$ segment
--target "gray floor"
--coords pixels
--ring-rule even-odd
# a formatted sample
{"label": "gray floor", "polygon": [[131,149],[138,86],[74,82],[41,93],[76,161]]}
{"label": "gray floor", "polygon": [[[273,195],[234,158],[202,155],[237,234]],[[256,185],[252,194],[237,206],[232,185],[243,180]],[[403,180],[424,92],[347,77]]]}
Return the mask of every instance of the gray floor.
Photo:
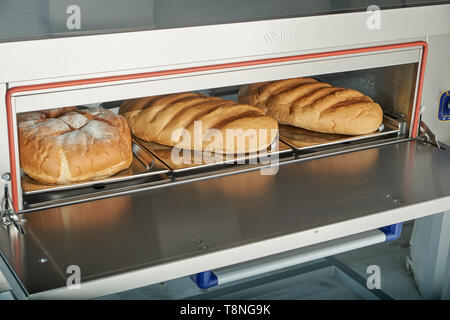
{"label": "gray floor", "polygon": [[[339,278],[333,268],[327,268],[308,273],[307,277],[299,271],[312,267],[318,261],[288,268],[242,281],[207,290],[199,290],[188,277],[173,280],[104,297],[100,299],[185,299],[189,298],[204,299],[208,298],[217,299],[349,299],[367,299],[365,292],[350,286]],[[383,243],[341,254],[334,256],[343,263],[365,279],[370,275],[366,272],[368,265],[379,265],[381,273],[381,290],[394,299],[422,299],[416,287],[411,273],[406,269],[406,259],[409,254],[409,240],[412,232],[413,222],[404,223],[402,235],[397,241]]]}
{"label": "gray floor", "polygon": [[412,232],[413,222],[408,222],[403,225],[403,229],[402,236],[396,241],[378,244],[373,246],[356,250],[338,255],[337,257],[348,266],[361,275],[367,277],[366,268],[370,265],[379,265],[381,270],[381,289],[395,299],[421,299],[420,294],[415,284],[412,273],[406,269],[406,258],[409,254],[409,242]]}

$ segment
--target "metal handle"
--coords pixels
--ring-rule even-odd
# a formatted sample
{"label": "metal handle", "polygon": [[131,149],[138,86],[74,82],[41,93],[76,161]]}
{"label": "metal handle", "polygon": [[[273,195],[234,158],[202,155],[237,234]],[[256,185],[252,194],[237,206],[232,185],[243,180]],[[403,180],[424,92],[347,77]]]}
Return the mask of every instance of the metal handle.
{"label": "metal handle", "polygon": [[2,211],[1,209],[0,215],[2,223],[4,226],[8,226],[12,225],[17,229],[20,234],[25,234],[25,231],[22,225],[23,220],[19,218],[12,205],[12,201],[9,193],[8,186],[9,185],[5,185],[4,192],[4,197],[2,207]]}
{"label": "metal handle", "polygon": [[420,131],[419,139],[426,143],[429,143],[439,148],[441,148],[436,136],[435,135],[425,123],[421,120],[420,123],[419,131]]}
{"label": "metal handle", "polygon": [[387,235],[382,231],[377,229],[352,235],[338,239],[324,242],[314,245],[262,258],[225,267],[218,269],[197,274],[191,277],[198,286],[203,289],[248,278],[254,276],[278,270],[300,264],[360,248],[383,242],[387,240]]}

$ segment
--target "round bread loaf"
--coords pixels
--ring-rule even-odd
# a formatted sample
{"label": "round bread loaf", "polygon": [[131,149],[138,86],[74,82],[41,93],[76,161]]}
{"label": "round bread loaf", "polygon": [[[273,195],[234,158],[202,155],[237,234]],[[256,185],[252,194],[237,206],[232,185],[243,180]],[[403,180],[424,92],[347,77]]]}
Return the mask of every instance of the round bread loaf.
{"label": "round bread loaf", "polygon": [[317,132],[350,135],[361,135],[376,131],[381,125],[383,118],[382,108],[369,97],[356,90],[334,87],[329,84],[321,82],[311,78],[295,78],[283,80],[251,84],[241,87],[238,97],[239,102],[256,106],[274,118],[281,124],[286,124]]}
{"label": "round bread loaf", "polygon": [[105,109],[95,108],[80,110],[72,107],[55,109],[51,112],[31,112],[18,115],[20,165],[23,171],[30,177],[42,183],[57,184],[65,184],[78,182],[110,176],[130,166],[132,160],[131,139],[130,131],[125,118]]}

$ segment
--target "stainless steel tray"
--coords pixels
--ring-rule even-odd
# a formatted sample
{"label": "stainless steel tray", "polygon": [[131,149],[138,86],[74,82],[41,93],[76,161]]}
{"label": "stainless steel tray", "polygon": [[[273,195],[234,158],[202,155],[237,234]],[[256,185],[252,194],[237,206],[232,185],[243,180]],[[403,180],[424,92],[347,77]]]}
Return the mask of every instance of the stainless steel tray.
{"label": "stainless steel tray", "polygon": [[389,136],[396,136],[401,134],[402,129],[404,126],[404,122],[387,115],[384,115],[382,124],[376,132],[368,134],[355,136],[350,136],[316,132],[307,130],[287,125],[279,125],[279,130],[280,140],[294,148],[296,150],[307,150],[315,148],[329,146],[338,144],[370,139],[377,138],[381,138]]}
{"label": "stainless steel tray", "polygon": [[[276,148],[267,148],[269,149],[257,153],[229,155],[213,153],[215,154],[207,154],[200,151],[192,151],[188,154],[186,163],[177,163],[173,161],[172,152],[180,153],[182,150],[146,141],[133,136],[133,140],[151,153],[169,168],[172,172],[176,173],[188,171],[215,167],[223,165],[242,164],[256,164],[264,162],[273,156],[278,155],[293,154],[293,148],[277,139],[275,144]],[[207,161],[203,161],[206,157]]]}
{"label": "stainless steel tray", "polygon": [[30,195],[65,190],[112,183],[146,177],[154,175],[167,173],[169,171],[167,167],[138,144],[134,143],[132,145],[133,159],[130,167],[110,177],[90,180],[85,182],[61,185],[44,184],[36,181],[27,176],[22,170],[21,172],[21,181],[23,193],[25,195]]}

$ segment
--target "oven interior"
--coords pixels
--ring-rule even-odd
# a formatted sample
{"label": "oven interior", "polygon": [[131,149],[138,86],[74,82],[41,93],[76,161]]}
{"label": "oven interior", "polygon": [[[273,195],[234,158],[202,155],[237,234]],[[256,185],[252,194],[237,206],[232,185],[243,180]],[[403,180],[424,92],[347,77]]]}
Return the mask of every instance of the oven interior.
{"label": "oven interior", "polygon": [[[180,164],[171,162],[172,148],[145,142],[133,136],[133,161],[130,168],[106,179],[67,185],[45,185],[30,178],[21,170],[20,190],[23,201],[22,205],[25,212],[40,209],[130,193],[151,188],[158,188],[176,181],[186,181],[220,175],[237,173],[244,170],[272,165],[274,160],[281,165],[289,160],[301,158],[307,160],[317,156],[326,156],[341,150],[347,152],[358,148],[376,146],[387,141],[408,139],[411,135],[414,110],[414,104],[417,82],[418,63],[405,64],[360,70],[309,76],[315,79],[336,86],[358,90],[370,97],[382,107],[384,115],[383,124],[378,131],[367,135],[352,137],[348,136],[332,141],[319,142],[306,146],[298,144],[294,133],[284,126],[280,126],[279,137],[276,145],[265,151],[254,154],[237,155],[230,158],[219,157],[206,161],[193,151],[189,164]],[[198,88],[199,93],[236,101],[240,85],[216,88]],[[91,105],[77,107],[82,108],[99,106],[117,112],[123,100],[118,101],[101,101]]]}

